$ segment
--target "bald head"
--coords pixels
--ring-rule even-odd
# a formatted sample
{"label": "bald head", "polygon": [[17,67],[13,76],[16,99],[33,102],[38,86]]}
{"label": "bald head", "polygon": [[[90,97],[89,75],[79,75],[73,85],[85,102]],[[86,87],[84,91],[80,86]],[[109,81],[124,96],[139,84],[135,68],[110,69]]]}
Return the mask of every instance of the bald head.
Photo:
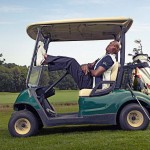
{"label": "bald head", "polygon": [[108,46],[106,48],[106,53],[111,54],[117,54],[120,49],[120,43],[117,41],[114,41],[110,42]]}

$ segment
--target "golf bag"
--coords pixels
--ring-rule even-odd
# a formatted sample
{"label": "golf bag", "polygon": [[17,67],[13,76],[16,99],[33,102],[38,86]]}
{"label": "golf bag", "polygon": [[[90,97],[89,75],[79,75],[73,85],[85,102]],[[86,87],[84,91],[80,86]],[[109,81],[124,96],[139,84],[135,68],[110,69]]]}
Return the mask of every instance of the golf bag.
{"label": "golf bag", "polygon": [[134,51],[134,55],[131,55],[134,57],[132,57],[134,65],[135,64],[140,64],[144,63],[144,62],[148,64],[148,67],[144,67],[140,68],[136,67],[133,71],[132,82],[133,80],[133,89],[137,91],[140,91],[148,95],[150,95],[150,58],[147,54],[143,54],[142,49],[141,41],[139,40],[134,41],[139,44],[140,44],[140,48],[138,49],[134,48],[133,53]]}

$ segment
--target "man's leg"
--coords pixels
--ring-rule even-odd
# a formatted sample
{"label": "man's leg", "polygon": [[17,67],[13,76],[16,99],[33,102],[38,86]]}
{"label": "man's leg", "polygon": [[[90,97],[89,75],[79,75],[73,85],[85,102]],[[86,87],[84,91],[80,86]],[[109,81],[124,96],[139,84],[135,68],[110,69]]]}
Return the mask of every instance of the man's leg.
{"label": "man's leg", "polygon": [[79,64],[74,58],[59,56],[55,56],[47,55],[47,57],[45,61],[48,65],[48,67],[49,71],[53,71],[66,69],[67,71],[73,78],[77,84],[79,88],[79,89],[88,88],[92,88],[92,77],[89,75],[85,75],[83,71],[81,70],[81,66]]}

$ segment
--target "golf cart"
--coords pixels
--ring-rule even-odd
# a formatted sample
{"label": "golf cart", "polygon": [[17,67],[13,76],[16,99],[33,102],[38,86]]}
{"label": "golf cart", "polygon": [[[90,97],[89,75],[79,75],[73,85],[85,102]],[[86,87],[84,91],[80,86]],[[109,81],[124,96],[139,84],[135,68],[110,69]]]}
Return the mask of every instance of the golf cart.
{"label": "golf cart", "polygon": [[[137,91],[133,91],[132,84],[130,79],[132,74],[133,69],[137,68],[149,67],[146,62],[125,65],[125,35],[131,26],[133,21],[131,18],[100,18],[98,19],[68,20],[62,21],[53,21],[33,24],[27,27],[27,32],[30,37],[36,41],[32,59],[27,78],[27,89],[20,93],[14,104],[14,112],[12,114],[8,124],[8,128],[11,135],[17,137],[26,137],[34,135],[43,127],[48,127],[64,125],[80,125],[89,124],[114,125],[118,125],[125,130],[143,130],[147,128],[149,124],[150,101],[150,97],[144,93]],[[42,43],[44,49],[48,52],[48,46],[50,42],[69,41],[87,41],[91,40],[118,40],[121,44],[121,48],[117,58],[117,62],[114,66],[111,73],[111,81],[102,81],[92,89],[81,89],[79,92],[79,97],[78,102],[80,111],[73,113],[58,114],[50,103],[47,98],[55,94],[55,90],[54,87],[68,74],[66,73],[56,82],[46,87],[40,87],[39,84],[45,65],[37,66],[35,65],[38,46]],[[107,88],[102,89],[98,89],[99,85],[102,85],[107,83]]]}

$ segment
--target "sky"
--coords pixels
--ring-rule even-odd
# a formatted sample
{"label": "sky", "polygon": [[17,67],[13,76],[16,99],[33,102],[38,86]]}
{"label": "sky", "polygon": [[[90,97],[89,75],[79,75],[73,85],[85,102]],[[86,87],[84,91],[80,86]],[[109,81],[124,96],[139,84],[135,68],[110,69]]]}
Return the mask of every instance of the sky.
{"label": "sky", "polygon": [[[150,19],[149,15],[150,11],[150,0],[0,0],[0,52],[6,60],[5,63],[14,63],[18,65],[30,65],[34,47],[36,42],[28,36],[26,32],[26,27],[30,24],[38,22],[47,21],[67,19],[95,18],[114,17],[124,17],[133,19],[133,24],[129,31],[127,32],[126,37],[126,63],[132,60],[127,54],[132,52],[133,48],[137,47],[137,44],[134,43],[134,40],[141,39],[144,53],[150,54],[149,46],[150,44]],[[74,57],[82,64],[83,63],[92,62],[99,57],[103,53],[106,46],[107,46],[108,42],[95,42],[72,42],[52,43],[50,44],[48,53],[52,55],[60,55]]]}

